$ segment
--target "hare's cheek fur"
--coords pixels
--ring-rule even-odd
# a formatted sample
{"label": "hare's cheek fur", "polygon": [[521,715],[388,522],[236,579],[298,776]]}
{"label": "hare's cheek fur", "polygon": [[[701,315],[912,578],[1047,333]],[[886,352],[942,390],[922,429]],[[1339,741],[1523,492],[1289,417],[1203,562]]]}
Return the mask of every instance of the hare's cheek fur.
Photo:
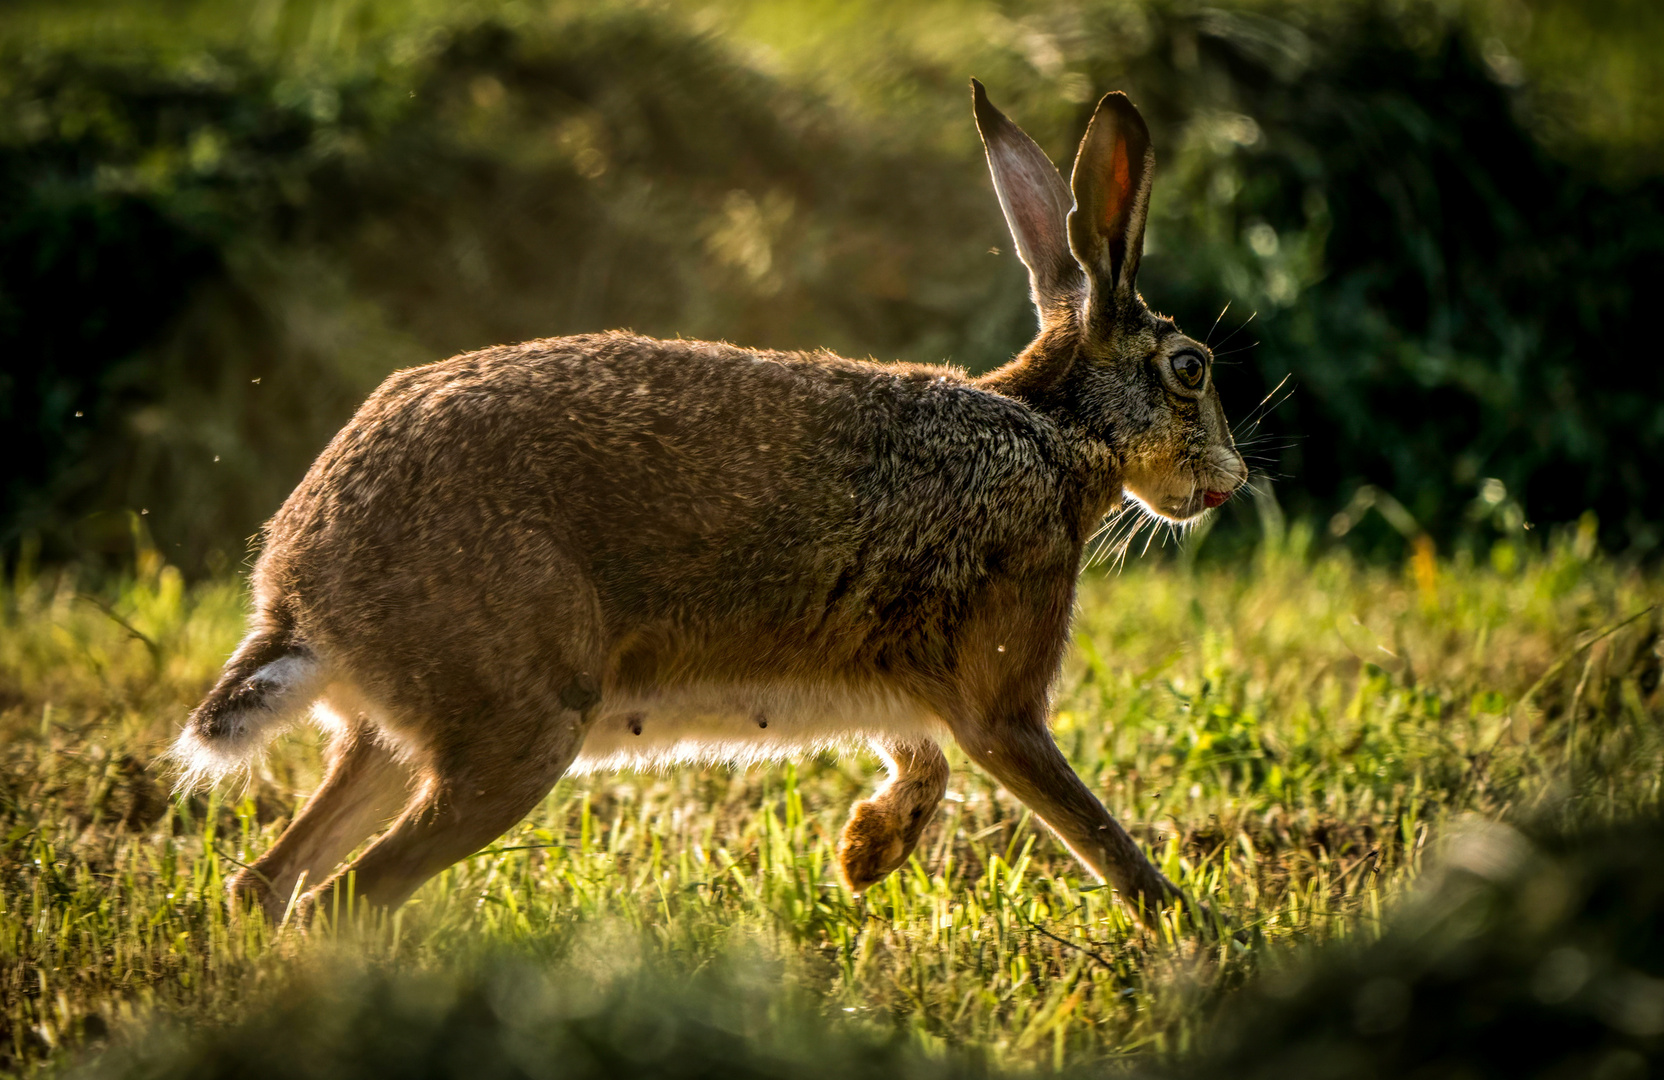
{"label": "hare's cheek fur", "polygon": [[1248,471],[1237,452],[1216,390],[1209,382],[1198,396],[1173,384],[1162,374],[1177,353],[1205,354],[1205,346],[1182,334],[1172,320],[1151,312],[1139,303],[1107,337],[1082,343],[1088,374],[1080,403],[1093,428],[1113,447],[1125,496],[1137,501],[1152,515],[1178,522],[1192,520],[1244,484]]}
{"label": "hare's cheek fur", "polygon": [[1174,521],[1189,521],[1209,506],[1209,496],[1228,495],[1245,483],[1247,468],[1232,444],[1216,396],[1211,392],[1199,401],[1185,401],[1154,412],[1155,421],[1139,436],[1130,439],[1123,451],[1124,468],[1123,483],[1126,492],[1153,514]]}

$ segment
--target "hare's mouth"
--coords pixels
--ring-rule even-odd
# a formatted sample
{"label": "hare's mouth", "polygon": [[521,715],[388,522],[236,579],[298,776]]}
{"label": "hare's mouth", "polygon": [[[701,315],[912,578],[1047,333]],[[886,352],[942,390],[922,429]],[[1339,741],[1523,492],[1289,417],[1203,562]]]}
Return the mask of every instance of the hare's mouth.
{"label": "hare's mouth", "polygon": [[1221,490],[1202,489],[1183,497],[1174,497],[1160,501],[1150,500],[1134,495],[1153,515],[1177,523],[1186,523],[1198,517],[1206,511],[1221,506],[1233,496],[1234,490]]}
{"label": "hare's mouth", "polygon": [[1177,524],[1189,523],[1209,510],[1220,507],[1235,495],[1246,482],[1246,469],[1234,452],[1225,451],[1218,462],[1210,461],[1185,469],[1175,469],[1151,482],[1146,478],[1131,478],[1134,482],[1123,487],[1126,494],[1140,503],[1149,514]]}

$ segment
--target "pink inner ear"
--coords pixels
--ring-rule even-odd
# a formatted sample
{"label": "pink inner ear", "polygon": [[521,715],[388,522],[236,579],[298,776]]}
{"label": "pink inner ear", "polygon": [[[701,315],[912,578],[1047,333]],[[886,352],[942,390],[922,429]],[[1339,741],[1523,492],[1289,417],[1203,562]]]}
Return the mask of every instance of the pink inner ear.
{"label": "pink inner ear", "polygon": [[1118,138],[1115,142],[1112,152],[1110,173],[1111,189],[1104,208],[1103,223],[1105,227],[1112,225],[1122,213],[1129,191],[1130,168],[1127,141],[1123,138]]}

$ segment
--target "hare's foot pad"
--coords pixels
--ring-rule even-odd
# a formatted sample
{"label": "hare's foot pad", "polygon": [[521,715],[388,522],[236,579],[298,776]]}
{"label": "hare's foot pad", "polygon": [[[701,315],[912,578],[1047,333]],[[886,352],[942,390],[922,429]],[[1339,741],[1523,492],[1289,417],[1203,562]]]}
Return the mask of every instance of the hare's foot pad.
{"label": "hare's foot pad", "polygon": [[907,837],[908,822],[903,821],[892,808],[884,806],[875,801],[867,801],[856,805],[841,834],[837,850],[840,875],[852,892],[861,893],[904,864],[912,849]]}

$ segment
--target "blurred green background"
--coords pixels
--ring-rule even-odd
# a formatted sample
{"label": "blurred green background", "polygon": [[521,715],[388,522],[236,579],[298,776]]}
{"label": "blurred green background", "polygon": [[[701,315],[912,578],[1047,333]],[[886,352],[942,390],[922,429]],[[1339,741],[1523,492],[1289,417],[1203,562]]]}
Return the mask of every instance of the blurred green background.
{"label": "blurred green background", "polygon": [[361,397],[390,370],[494,343],[608,328],[991,368],[1026,343],[1034,323],[970,120],[968,77],[981,77],[997,102],[1065,164],[1099,94],[1124,88],[1149,118],[1160,159],[1143,292],[1220,352],[1228,412],[1241,419],[1288,374],[1293,395],[1269,415],[1254,453],[1285,508],[1327,523],[1335,541],[1389,552],[1423,529],[1443,547],[1482,547],[1593,513],[1608,549],[1647,555],[1664,543],[1664,369],[1643,310],[1664,261],[1664,8],[1650,0],[1442,0],[1000,3],[989,0],[528,3],[355,0],[12,2],[0,10],[0,548],[55,559],[130,556],[136,519],[168,558],[193,575],[229,566]]}

